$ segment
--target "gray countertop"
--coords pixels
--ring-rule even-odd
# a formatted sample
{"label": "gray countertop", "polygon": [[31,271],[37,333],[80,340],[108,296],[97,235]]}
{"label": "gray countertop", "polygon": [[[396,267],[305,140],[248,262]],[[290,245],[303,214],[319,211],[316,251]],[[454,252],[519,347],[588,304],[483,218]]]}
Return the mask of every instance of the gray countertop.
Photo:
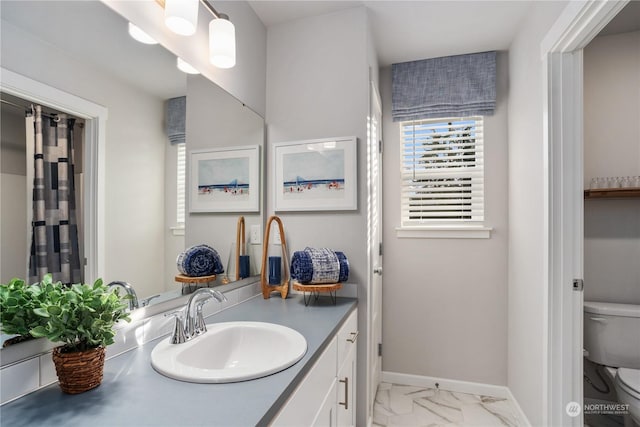
{"label": "gray countertop", "polygon": [[161,338],[106,361],[103,383],[95,389],[78,395],[66,395],[54,384],[0,407],[0,423],[4,426],[186,426],[242,426],[265,425],[275,416],[288,397],[305,375],[351,311],[356,307],[357,299],[339,297],[335,306],[321,300],[319,304],[305,307],[301,296],[290,297],[286,301],[277,296],[266,300],[259,296],[206,319],[208,323],[243,320],[275,323],[291,327],[304,335],[308,345],[307,353],[299,362],[284,371],[262,378],[244,382],[221,384],[197,384],[178,381],[162,376],[150,366],[150,353]]}

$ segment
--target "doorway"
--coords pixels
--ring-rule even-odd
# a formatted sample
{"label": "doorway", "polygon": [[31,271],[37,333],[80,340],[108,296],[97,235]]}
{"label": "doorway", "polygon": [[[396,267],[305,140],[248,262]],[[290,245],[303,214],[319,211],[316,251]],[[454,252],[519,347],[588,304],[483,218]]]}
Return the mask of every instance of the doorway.
{"label": "doorway", "polygon": [[[633,189],[640,188],[640,127],[633,125],[640,116],[640,98],[636,95],[640,89],[640,2],[629,2],[584,49],[584,186],[585,190],[584,213],[584,250],[585,350],[583,392],[585,408],[583,421],[588,425],[624,426],[623,411],[618,413],[605,409],[621,403],[614,384],[615,367],[607,367],[600,363],[613,364],[597,354],[597,347],[592,347],[588,338],[590,331],[599,330],[601,323],[600,316],[593,314],[604,303],[640,305],[640,267],[637,262],[640,257],[640,193]],[[603,306],[613,309],[619,305]]]}
{"label": "doorway", "polygon": [[82,157],[83,171],[82,200],[83,228],[84,277],[104,277],[104,213],[105,161],[104,157],[106,121],[109,113],[106,108],[84,99],[34,80],[6,69],[0,68],[2,79],[0,83],[0,91],[4,94],[16,97],[25,101],[42,105],[48,108],[74,116],[84,121],[84,140]]}
{"label": "doorway", "polygon": [[[25,99],[5,93],[1,93],[2,107],[2,141],[0,146],[2,198],[1,231],[2,247],[12,249],[3,251],[0,261],[0,280],[4,283],[15,277],[29,277],[31,260],[29,254],[32,249],[32,239],[34,163],[34,126],[33,122],[34,104]],[[73,152],[67,153],[69,167],[63,170],[74,170],[70,184],[74,190],[67,204],[73,218],[70,222],[72,240],[70,247],[74,253],[76,273],[69,276],[74,278],[74,282],[83,281],[83,263],[77,260],[84,260],[83,199],[83,172],[84,120],[67,115],[65,125],[71,127],[65,137],[72,137],[73,145]],[[55,122],[65,113],[45,106],[42,110],[42,119]],[[46,269],[57,277],[56,270]],[[45,175],[56,176],[48,173],[49,168],[45,168]],[[46,163],[53,167],[57,165]]]}
{"label": "doorway", "polygon": [[542,42],[546,126],[545,133],[545,155],[549,168],[546,177],[547,188],[545,196],[548,208],[547,244],[545,256],[548,268],[547,334],[548,341],[546,381],[547,385],[545,418],[548,425],[582,426],[583,390],[582,384],[583,366],[583,295],[582,291],[584,242],[583,225],[583,49],[628,2],[572,2],[567,6]]}

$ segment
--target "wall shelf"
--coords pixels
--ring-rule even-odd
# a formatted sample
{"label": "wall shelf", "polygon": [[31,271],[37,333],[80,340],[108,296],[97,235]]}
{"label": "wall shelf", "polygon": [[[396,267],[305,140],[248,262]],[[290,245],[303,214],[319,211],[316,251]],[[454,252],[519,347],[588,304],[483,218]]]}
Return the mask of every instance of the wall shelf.
{"label": "wall shelf", "polygon": [[599,189],[592,189],[584,191],[584,195],[585,199],[617,198],[640,198],[640,187],[634,187],[632,188],[621,188]]}

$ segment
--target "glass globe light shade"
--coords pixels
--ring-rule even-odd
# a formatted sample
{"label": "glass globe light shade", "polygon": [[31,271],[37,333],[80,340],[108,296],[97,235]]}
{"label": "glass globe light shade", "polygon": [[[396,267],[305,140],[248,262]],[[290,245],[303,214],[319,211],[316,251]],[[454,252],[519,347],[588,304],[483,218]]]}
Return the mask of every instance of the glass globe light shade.
{"label": "glass globe light shade", "polygon": [[235,66],[236,60],[235,33],[235,26],[227,19],[223,17],[212,20],[209,25],[209,58],[211,63],[218,68],[231,68]]}

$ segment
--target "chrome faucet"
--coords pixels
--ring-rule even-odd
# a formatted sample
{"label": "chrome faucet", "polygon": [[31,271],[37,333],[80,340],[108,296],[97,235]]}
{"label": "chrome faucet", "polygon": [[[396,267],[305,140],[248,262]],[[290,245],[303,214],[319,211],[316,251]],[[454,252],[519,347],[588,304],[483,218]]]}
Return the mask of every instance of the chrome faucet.
{"label": "chrome faucet", "polygon": [[152,296],[151,296],[140,301],[140,306],[143,307],[150,305],[150,303],[153,299],[158,298],[162,295],[158,294],[157,294]]}
{"label": "chrome faucet", "polygon": [[169,313],[165,314],[165,316],[175,315],[176,321],[171,339],[171,344],[181,344],[206,332],[207,331],[202,312],[203,305],[214,298],[220,304],[228,299],[219,291],[208,288],[199,288],[190,297],[187,304],[184,308],[185,310],[185,318],[183,324],[182,309]]}
{"label": "chrome faucet", "polygon": [[139,308],[138,298],[136,293],[132,286],[128,283],[123,281],[113,281],[108,284],[108,288],[117,287],[121,287],[125,290],[126,294],[130,296],[127,300],[129,311]]}

